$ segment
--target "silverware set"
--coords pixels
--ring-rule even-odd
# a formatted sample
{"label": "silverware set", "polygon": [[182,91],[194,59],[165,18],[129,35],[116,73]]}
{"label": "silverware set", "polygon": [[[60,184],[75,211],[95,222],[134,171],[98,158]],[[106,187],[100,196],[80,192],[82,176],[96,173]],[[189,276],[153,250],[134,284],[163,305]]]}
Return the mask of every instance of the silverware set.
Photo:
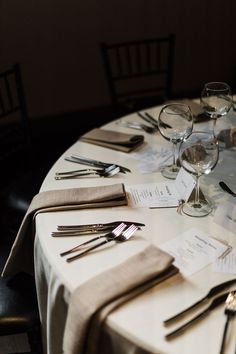
{"label": "silverware set", "polygon": [[146,225],[145,224],[137,222],[129,221],[112,221],[114,222],[102,223],[98,223],[79,225],[58,225],[57,227],[57,231],[52,232],[51,235],[54,237],[62,237],[69,236],[67,237],[74,236],[89,235],[106,232],[110,232],[111,231],[122,223],[127,224],[125,225],[129,226],[133,224],[138,227],[142,227]]}
{"label": "silverware set", "polygon": [[[210,289],[206,295],[202,298],[190,306],[179,313],[169,318],[163,322],[166,327],[172,324],[186,316],[190,311],[201,305],[208,304],[204,309],[195,316],[186,321],[181,325],[169,333],[165,335],[166,340],[171,340],[176,336],[182,333],[189,327],[196,322],[202,319],[208,315],[211,311],[220,305],[225,302],[228,296],[229,292],[223,293],[222,295],[222,291],[229,287],[236,282],[236,278],[231,280],[227,281],[216,286]],[[212,298],[212,300],[209,304],[209,302]]]}
{"label": "silverware set", "polygon": [[85,246],[91,243],[100,239],[105,238],[105,240],[99,243],[96,243],[94,246],[90,247],[83,251],[77,254],[66,259],[67,262],[71,262],[79,258],[80,258],[91,251],[100,247],[112,241],[119,242],[123,242],[129,240],[132,235],[139,229],[140,229],[140,226],[133,224],[129,224],[128,226],[125,222],[120,222],[117,226],[103,235],[98,236],[93,238],[78,245],[72,248],[62,252],[60,254],[62,257],[78,251],[80,251],[81,247]]}
{"label": "silverware set", "polygon": [[71,156],[65,157],[65,160],[68,161],[85,165],[92,167],[93,168],[72,170],[68,171],[56,172],[54,178],[57,180],[61,180],[75,178],[82,178],[90,176],[101,177],[112,177],[121,172],[121,173],[132,172],[128,168],[112,163],[108,163],[84,157],[78,155],[72,154]]}
{"label": "silverware set", "polygon": [[120,171],[120,167],[115,165],[111,165],[109,166],[104,168],[96,169],[83,169],[68,171],[60,172],[56,172],[55,175],[55,179],[58,180],[73,178],[85,177],[90,176],[107,177],[111,177],[119,173]]}
{"label": "silverware set", "polygon": [[108,167],[112,165],[115,165],[120,168],[120,172],[124,173],[128,172],[132,172],[126,167],[122,166],[115,163],[109,163],[100,161],[85,157],[79,156],[81,155],[72,154],[71,156],[67,157],[65,157],[65,160],[72,162],[81,164],[91,166],[91,167],[104,168]]}

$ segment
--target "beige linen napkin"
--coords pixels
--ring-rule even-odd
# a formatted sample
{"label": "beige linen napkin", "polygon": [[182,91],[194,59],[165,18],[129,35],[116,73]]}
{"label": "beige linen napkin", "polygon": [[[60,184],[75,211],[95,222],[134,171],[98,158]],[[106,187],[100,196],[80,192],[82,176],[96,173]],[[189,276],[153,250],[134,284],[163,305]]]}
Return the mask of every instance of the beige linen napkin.
{"label": "beige linen napkin", "polygon": [[139,146],[144,142],[144,136],[142,135],[134,135],[123,133],[108,130],[97,128],[95,128],[87,133],[81,137],[80,136],[80,140],[89,143],[125,152],[129,152],[133,150]]}
{"label": "beige linen napkin", "polygon": [[153,245],[148,245],[144,250],[131,257],[121,264],[107,270],[78,287],[73,293],[70,300],[63,341],[63,354],[100,354],[99,349],[99,338],[103,323],[107,315],[113,310],[130,299],[179,271],[172,265],[173,259],[170,255],[159,249]]}
{"label": "beige linen napkin", "polygon": [[123,183],[105,186],[76,188],[70,189],[45,191],[38,194],[34,197],[22,222],[13,245],[9,256],[3,270],[2,275],[5,276],[12,276],[19,272],[24,272],[33,273],[33,255],[34,233],[32,229],[32,221],[38,213],[62,211],[77,209],[103,207],[127,205],[127,199]]}
{"label": "beige linen napkin", "polygon": [[209,120],[210,118],[210,117],[206,115],[200,103],[198,103],[189,99],[184,99],[180,102],[187,104],[190,108],[192,112],[194,119],[194,123],[198,123]]}

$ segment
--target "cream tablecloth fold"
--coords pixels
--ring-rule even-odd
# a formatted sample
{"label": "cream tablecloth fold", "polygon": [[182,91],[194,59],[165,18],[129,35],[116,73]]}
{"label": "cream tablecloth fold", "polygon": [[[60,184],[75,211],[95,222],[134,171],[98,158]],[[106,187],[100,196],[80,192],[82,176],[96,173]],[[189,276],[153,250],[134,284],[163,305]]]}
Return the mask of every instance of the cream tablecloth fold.
{"label": "cream tablecloth fold", "polygon": [[124,185],[120,183],[118,184],[95,187],[87,187],[59,190],[54,190],[42,192],[38,194],[34,197],[22,222],[13,245],[9,256],[2,272],[2,276],[12,276],[18,272],[25,272],[33,274],[33,255],[34,233],[32,220],[40,213],[49,212],[53,212],[87,208],[108,207],[114,206],[127,205],[127,200]]}
{"label": "cream tablecloth fold", "polygon": [[125,152],[129,152],[135,149],[139,146],[144,142],[144,136],[142,135],[135,135],[117,132],[98,128],[95,128],[84,135],[80,137],[80,140],[86,142],[105,147],[116,150]]}
{"label": "cream tablecloth fold", "polygon": [[170,276],[179,272],[172,264],[173,258],[169,255],[153,245],[148,245],[144,250],[131,257],[121,264],[115,267],[109,269],[78,287],[73,293],[69,302],[69,306],[64,335],[63,346],[63,354],[99,354],[99,335],[104,321],[107,315],[116,308],[125,302]]}

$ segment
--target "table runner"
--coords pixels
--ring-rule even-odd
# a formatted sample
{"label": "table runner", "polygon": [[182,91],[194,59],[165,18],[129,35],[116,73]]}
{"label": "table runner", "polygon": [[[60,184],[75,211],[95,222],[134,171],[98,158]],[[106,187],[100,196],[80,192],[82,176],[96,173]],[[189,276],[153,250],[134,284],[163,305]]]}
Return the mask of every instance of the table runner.
{"label": "table runner", "polygon": [[179,271],[172,265],[173,257],[151,244],[142,251],[131,257],[121,264],[107,270],[78,287],[71,296],[64,334],[63,349],[63,354],[99,354],[99,340],[102,324],[109,313],[122,304],[127,301]]}
{"label": "table runner", "polygon": [[116,184],[112,185],[95,187],[85,187],[60,190],[54,190],[42,192],[36,195],[33,199],[22,222],[13,245],[10,253],[3,270],[2,276],[12,276],[19,272],[26,272],[32,274],[34,273],[33,256],[34,232],[32,229],[33,224],[32,222],[39,213],[50,212],[54,212],[79,209],[127,205],[127,200],[125,190],[123,184]]}

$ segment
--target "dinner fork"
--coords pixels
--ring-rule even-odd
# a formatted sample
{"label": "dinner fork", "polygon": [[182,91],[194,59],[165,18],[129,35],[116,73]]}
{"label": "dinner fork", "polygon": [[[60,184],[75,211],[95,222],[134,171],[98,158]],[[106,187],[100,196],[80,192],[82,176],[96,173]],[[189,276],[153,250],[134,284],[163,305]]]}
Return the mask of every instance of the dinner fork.
{"label": "dinner fork", "polygon": [[101,243],[95,245],[80,253],[79,254],[69,258],[67,258],[67,262],[70,262],[81,257],[86,254],[92,250],[96,249],[105,244],[112,241],[121,242],[127,241],[139,228],[139,227],[133,224],[123,231],[116,232],[117,236],[116,234],[115,238],[113,234],[112,234],[105,239],[107,240],[100,242]]}
{"label": "dinner fork", "polygon": [[222,354],[224,353],[225,341],[228,327],[229,323],[232,318],[232,317],[236,315],[236,292],[234,291],[232,292],[230,292],[225,302],[226,305],[225,310],[226,320],[224,328],[222,340],[221,345],[220,354]]}

